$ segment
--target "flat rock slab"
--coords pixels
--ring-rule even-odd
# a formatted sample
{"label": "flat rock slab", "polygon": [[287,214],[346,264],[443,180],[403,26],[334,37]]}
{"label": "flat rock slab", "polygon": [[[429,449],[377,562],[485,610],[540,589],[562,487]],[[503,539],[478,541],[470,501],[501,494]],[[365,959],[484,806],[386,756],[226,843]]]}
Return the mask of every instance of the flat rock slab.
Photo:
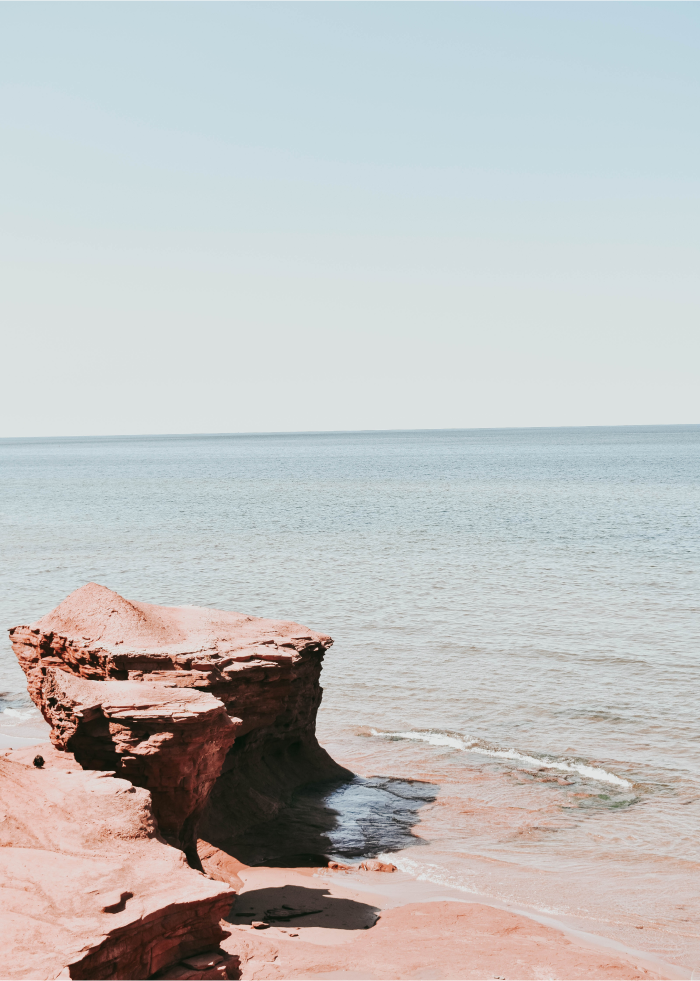
{"label": "flat rock slab", "polygon": [[86,772],[71,764],[68,756],[47,753],[47,764],[41,769],[0,756],[0,935],[2,939],[2,977],[10,979],[96,978],[146,978],[170,964],[216,946],[225,935],[219,922],[229,909],[235,894],[227,885],[211,880],[189,867],[182,852],[167,845],[158,834],[148,792],[108,773]]}
{"label": "flat rock slab", "polygon": [[115,680],[93,681],[67,672],[48,668],[53,684],[64,699],[70,699],[75,717],[86,718],[98,712],[111,719],[137,719],[157,721],[166,721],[176,717],[184,722],[210,719],[221,714],[222,703],[211,695],[194,689],[173,687],[166,684]]}

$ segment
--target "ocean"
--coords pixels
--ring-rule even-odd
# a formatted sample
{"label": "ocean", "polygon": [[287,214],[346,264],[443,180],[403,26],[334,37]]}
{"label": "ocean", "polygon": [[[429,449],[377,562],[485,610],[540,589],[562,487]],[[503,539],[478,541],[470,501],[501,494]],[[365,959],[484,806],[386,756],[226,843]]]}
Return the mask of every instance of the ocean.
{"label": "ocean", "polygon": [[[336,856],[382,855],[423,881],[561,921],[700,972],[700,426],[633,427],[0,440],[0,611],[3,628],[34,621],[84,582],[97,581],[129,598],[169,605],[202,605],[297,621],[331,634],[336,641],[325,661],[318,737],[334,757],[360,775],[325,796],[335,818],[327,834]],[[4,628],[0,651],[0,738],[4,747],[26,745],[47,731],[29,701]]]}

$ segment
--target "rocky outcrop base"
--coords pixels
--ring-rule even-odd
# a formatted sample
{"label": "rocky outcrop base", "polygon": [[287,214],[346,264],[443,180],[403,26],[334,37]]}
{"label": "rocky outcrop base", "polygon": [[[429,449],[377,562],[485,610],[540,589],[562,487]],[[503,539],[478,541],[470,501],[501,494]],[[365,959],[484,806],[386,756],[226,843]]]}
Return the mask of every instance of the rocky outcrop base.
{"label": "rocky outcrop base", "polygon": [[73,752],[83,768],[109,769],[152,791],[155,811],[163,834],[174,844],[184,848],[193,865],[199,868],[195,845],[197,832],[209,842],[228,842],[251,826],[273,818],[298,787],[315,781],[348,779],[353,775],[333,761],[318,743],[315,734],[316,715],[321,702],[320,676],[323,657],[332,639],[293,622],[270,620],[205,608],[162,607],[128,600],[93,582],[77,590],[49,614],[33,624],[15,627],[10,632],[14,651],[26,675],[30,695],[52,727],[52,740],[57,747]]}
{"label": "rocky outcrop base", "polygon": [[235,895],[231,888],[189,867],[182,852],[169,846],[159,835],[148,792],[108,773],[81,770],[68,754],[57,754],[48,747],[40,749],[46,761],[43,768],[0,757],[0,932],[2,936],[2,977],[7,978],[145,979],[178,961],[217,946],[227,934],[221,926]]}

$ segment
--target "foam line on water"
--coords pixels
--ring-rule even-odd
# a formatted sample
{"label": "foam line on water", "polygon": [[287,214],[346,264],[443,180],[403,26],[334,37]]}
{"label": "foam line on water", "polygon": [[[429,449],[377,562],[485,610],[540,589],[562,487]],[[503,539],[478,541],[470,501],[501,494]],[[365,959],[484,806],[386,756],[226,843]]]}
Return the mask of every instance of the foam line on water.
{"label": "foam line on water", "polygon": [[490,748],[480,744],[478,740],[466,740],[456,736],[438,732],[418,732],[414,731],[396,732],[388,732],[371,729],[371,735],[394,739],[401,739],[425,742],[431,745],[451,747],[462,751],[499,758],[523,762],[539,767],[543,767],[566,772],[575,772],[584,777],[624,788],[630,788],[634,785],[629,781],[599,767],[574,761],[546,758],[537,758],[513,749],[503,750]]}
{"label": "foam line on water", "polygon": [[[390,853],[377,855],[379,860],[397,865],[399,870],[415,877],[417,881],[426,882],[471,895],[494,901],[499,904],[511,904],[517,901],[516,896],[502,893],[496,889],[485,890],[479,887],[469,872],[456,873],[443,866],[432,863],[423,863]],[[570,910],[531,902],[527,904],[529,910],[551,916],[565,916]]]}
{"label": "foam line on water", "polygon": [[8,707],[0,712],[0,723],[5,724],[17,724],[33,717],[35,713],[32,709],[22,711]]}

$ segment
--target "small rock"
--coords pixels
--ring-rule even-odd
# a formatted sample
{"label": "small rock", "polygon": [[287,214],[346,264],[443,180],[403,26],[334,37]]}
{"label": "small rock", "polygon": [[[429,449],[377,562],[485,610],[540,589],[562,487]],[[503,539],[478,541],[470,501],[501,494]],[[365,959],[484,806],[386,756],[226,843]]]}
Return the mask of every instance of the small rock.
{"label": "small rock", "polygon": [[264,929],[269,928],[269,924],[263,921],[253,921],[251,925],[255,930]]}
{"label": "small rock", "polygon": [[329,869],[347,871],[353,869],[354,867],[349,865],[332,861],[329,861],[328,866]]}
{"label": "small rock", "polygon": [[42,755],[36,755],[33,760],[33,765],[38,768],[43,768],[45,761]]}
{"label": "small rock", "polygon": [[366,871],[383,872],[393,872],[398,869],[395,865],[388,863],[383,863],[377,860],[367,860],[360,864],[359,868]]}

